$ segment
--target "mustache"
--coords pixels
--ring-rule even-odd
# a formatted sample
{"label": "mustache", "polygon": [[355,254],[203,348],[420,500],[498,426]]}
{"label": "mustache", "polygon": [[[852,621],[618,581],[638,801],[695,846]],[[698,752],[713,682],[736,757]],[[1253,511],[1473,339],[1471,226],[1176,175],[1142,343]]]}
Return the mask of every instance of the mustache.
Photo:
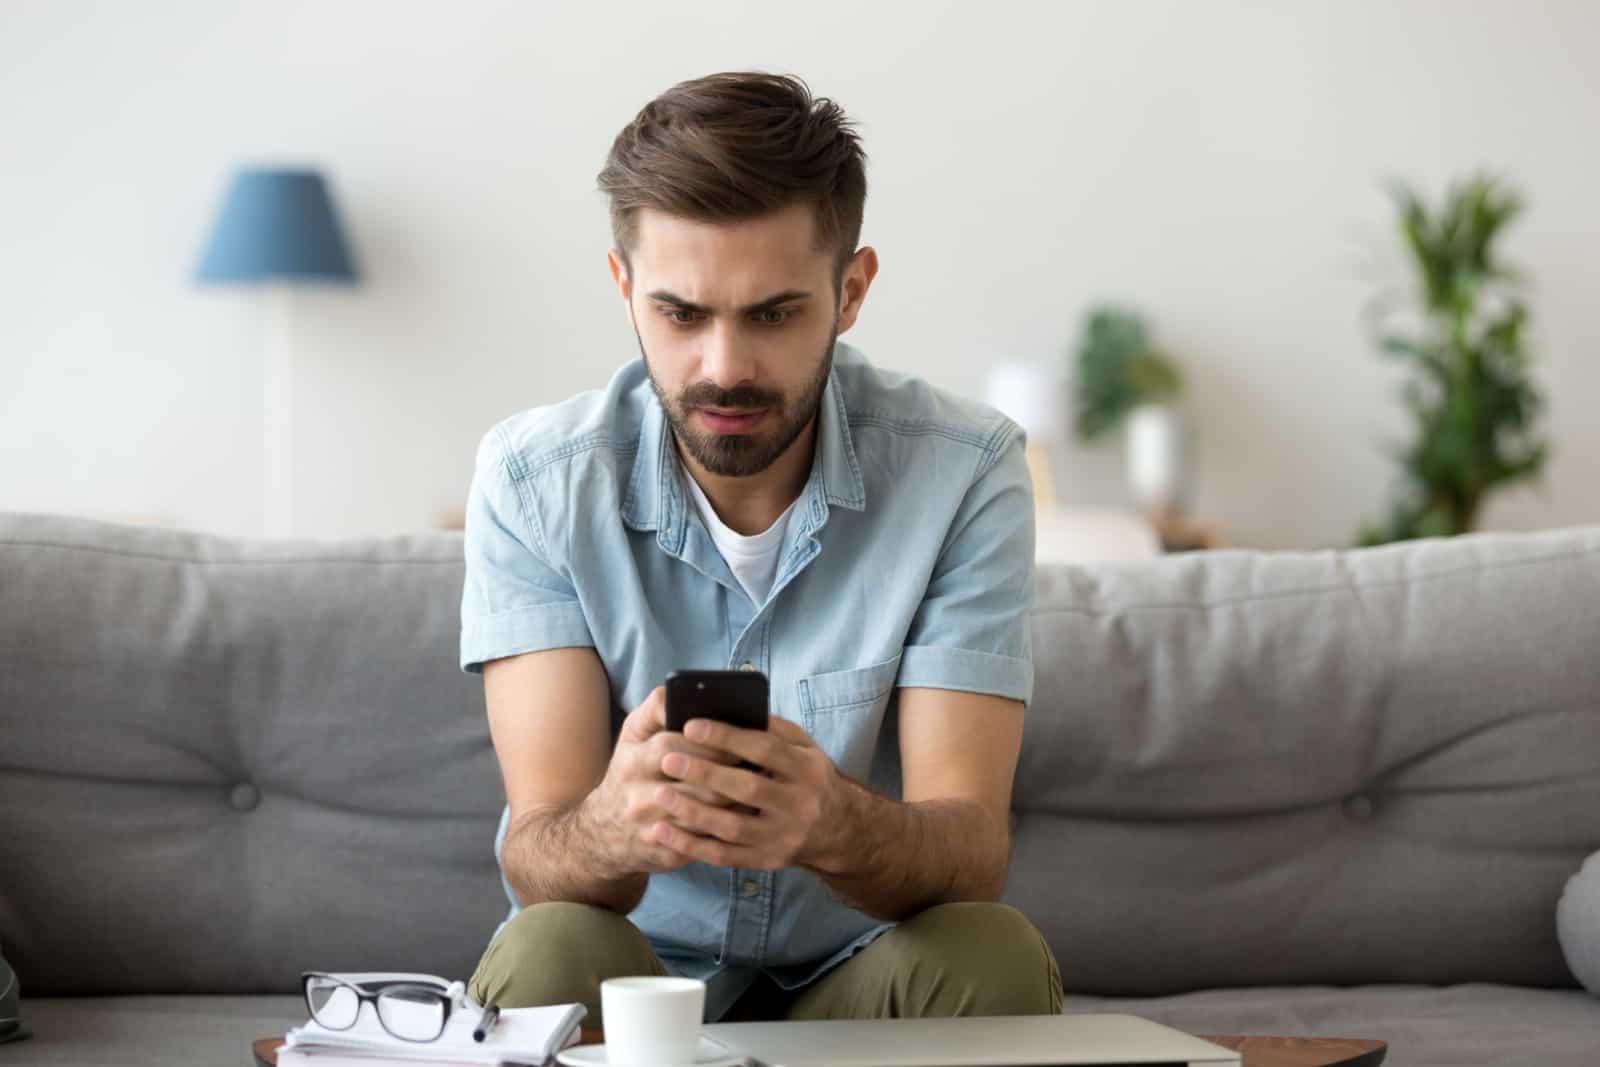
{"label": "mustache", "polygon": [[782,399],[781,395],[752,386],[740,386],[730,390],[724,390],[707,381],[687,388],[679,395],[679,403],[685,409],[701,407],[712,407],[728,409],[781,408]]}

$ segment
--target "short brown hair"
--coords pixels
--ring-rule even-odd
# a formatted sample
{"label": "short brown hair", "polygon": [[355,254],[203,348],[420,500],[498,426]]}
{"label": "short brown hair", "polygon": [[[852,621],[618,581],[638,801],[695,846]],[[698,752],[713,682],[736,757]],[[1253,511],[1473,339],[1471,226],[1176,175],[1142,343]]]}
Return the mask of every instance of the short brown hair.
{"label": "short brown hair", "polygon": [[609,197],[613,241],[631,277],[631,252],[636,248],[638,208],[648,207],[691,220],[718,223],[750,220],[802,201],[815,204],[815,250],[835,252],[833,282],[836,293],[859,240],[866,194],[865,153],[841,108],[827,97],[813,98],[804,81],[795,76],[746,71],[717,73],[675,85],[647,104],[617,136],[598,178],[599,189]]}

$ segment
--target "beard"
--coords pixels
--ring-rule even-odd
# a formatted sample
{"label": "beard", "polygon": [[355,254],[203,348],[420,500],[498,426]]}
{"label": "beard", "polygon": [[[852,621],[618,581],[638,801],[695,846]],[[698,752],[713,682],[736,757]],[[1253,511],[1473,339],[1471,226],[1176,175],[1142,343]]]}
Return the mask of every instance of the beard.
{"label": "beard", "polygon": [[[635,332],[650,382],[679,445],[708,472],[720,476],[739,477],[755,475],[769,468],[796,441],[819,411],[822,395],[831,372],[837,330],[832,330],[817,371],[793,399],[775,391],[745,385],[727,391],[705,381],[687,387],[674,398],[667,395],[656,378],[636,328]],[[727,409],[767,409],[760,429],[746,434],[724,434],[696,429],[690,422],[691,413],[700,406]]]}

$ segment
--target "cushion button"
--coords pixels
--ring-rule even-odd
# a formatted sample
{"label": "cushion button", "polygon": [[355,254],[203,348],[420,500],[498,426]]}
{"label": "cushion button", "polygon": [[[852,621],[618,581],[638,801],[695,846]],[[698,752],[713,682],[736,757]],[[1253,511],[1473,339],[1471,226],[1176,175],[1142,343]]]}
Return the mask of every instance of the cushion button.
{"label": "cushion button", "polygon": [[1345,800],[1343,807],[1345,814],[1349,817],[1356,820],[1365,820],[1371,818],[1374,812],[1374,806],[1370,797],[1364,794],[1355,794]]}
{"label": "cushion button", "polygon": [[229,795],[229,805],[237,811],[245,812],[253,810],[257,807],[260,801],[260,793],[258,788],[253,784],[247,782],[234,785]]}

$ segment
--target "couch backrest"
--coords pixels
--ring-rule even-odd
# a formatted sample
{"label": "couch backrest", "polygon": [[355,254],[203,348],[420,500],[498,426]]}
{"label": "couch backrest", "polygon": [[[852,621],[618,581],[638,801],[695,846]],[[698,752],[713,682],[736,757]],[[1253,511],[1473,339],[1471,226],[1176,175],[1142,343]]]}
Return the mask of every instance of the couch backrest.
{"label": "couch backrest", "polygon": [[1216,985],[1492,981],[1550,986],[1573,983],[1556,943],[1554,913],[1564,882],[1600,844],[1600,527],[1526,534],[1482,534],[1349,551],[1208,553],[1040,572],[1035,630],[1036,704],[1028,720],[1014,798],[1018,821],[1008,898],[1041,925],[1057,951],[1067,986],[1109,993],[1155,994]]}
{"label": "couch backrest", "polygon": [[0,938],[29,995],[152,992],[294,992],[301,969],[422,971],[465,979],[505,909],[491,846],[503,793],[486,726],[481,681],[460,673],[455,663],[462,571],[460,536],[448,533],[331,543],[251,541],[48,517],[0,515]]}
{"label": "couch backrest", "polygon": [[[1033,632],[1037,681],[1015,791],[1017,836],[1008,897],[1047,933],[1072,991],[1146,993],[1257,983],[1487,980],[1566,985],[1552,918],[1562,883],[1600,838],[1600,528],[1479,536],[1342,553],[1221,552],[1041,570]],[[481,684],[455,668],[462,568],[458,533],[329,542],[265,542],[38,516],[0,514],[0,940],[29,993],[291,992],[301,968],[418,970],[466,978],[505,909],[491,848],[503,795],[484,716]]]}

